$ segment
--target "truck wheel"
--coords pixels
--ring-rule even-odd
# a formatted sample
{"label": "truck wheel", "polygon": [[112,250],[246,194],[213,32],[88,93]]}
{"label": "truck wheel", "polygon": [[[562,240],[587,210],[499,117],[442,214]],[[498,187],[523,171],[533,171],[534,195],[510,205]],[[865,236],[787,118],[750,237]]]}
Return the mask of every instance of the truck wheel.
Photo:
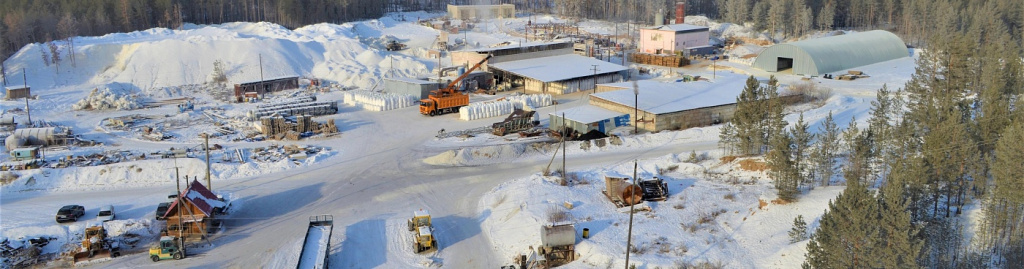
{"label": "truck wheel", "polygon": [[116,252],[112,252],[111,257],[115,258],[120,256],[120,253],[115,251]]}
{"label": "truck wheel", "polygon": [[182,253],[178,252],[173,255],[173,258],[179,260],[183,258],[183,257]]}
{"label": "truck wheel", "polygon": [[158,262],[160,260],[159,256],[155,255],[153,255],[152,254],[151,259],[154,262]]}
{"label": "truck wheel", "polygon": [[436,115],[436,111],[430,111],[429,113],[429,117],[430,116],[432,117]]}

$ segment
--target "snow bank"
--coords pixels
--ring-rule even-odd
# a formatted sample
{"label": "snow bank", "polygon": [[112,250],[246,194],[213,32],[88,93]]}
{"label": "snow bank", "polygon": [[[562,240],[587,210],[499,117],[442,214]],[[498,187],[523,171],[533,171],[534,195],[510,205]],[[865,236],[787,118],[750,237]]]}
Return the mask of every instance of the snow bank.
{"label": "snow bank", "polygon": [[350,105],[373,111],[384,111],[402,108],[414,105],[417,101],[415,97],[407,95],[403,95],[390,93],[382,93],[357,90],[355,91],[348,91],[344,92],[342,98],[344,103]]}
{"label": "snow bank", "polygon": [[[84,237],[84,229],[97,223],[78,222],[64,225],[29,226],[6,229],[0,235],[0,242],[4,242],[10,248],[30,247],[29,239],[43,238],[48,242],[39,249],[40,256],[51,254],[60,255],[61,253],[78,252],[80,248],[80,240]],[[129,250],[145,246],[157,238],[163,226],[160,222],[148,218],[144,219],[112,220],[102,223],[110,239],[119,242],[122,250]],[[18,257],[3,257],[6,263],[8,258],[18,259]]]}
{"label": "snow bank", "polygon": [[529,110],[540,107],[549,106],[553,103],[551,94],[532,94],[530,95],[518,95],[505,97],[504,100],[474,103],[460,109],[459,113],[461,120],[474,120],[483,118],[496,117],[510,114],[516,109],[524,109]]}
{"label": "snow bank", "polygon": [[92,90],[90,94],[86,97],[73,105],[72,108],[76,110],[128,110],[137,109],[144,106],[137,95],[128,93],[124,91],[114,91],[110,89],[105,89],[101,90],[97,88]]}

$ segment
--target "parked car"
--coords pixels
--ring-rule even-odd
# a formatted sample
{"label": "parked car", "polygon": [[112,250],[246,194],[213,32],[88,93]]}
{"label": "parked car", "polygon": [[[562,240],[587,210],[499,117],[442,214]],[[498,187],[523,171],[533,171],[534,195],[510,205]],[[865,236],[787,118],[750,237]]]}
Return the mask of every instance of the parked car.
{"label": "parked car", "polygon": [[106,205],[108,206],[101,207],[101,208],[97,215],[97,220],[104,222],[112,220],[115,218],[114,208],[110,205]]}
{"label": "parked car", "polygon": [[83,206],[77,205],[68,205],[61,207],[58,211],[56,215],[56,221],[59,223],[70,221],[74,222],[80,217],[84,216],[85,210]]}
{"label": "parked car", "polygon": [[171,203],[167,202],[163,202],[165,203],[160,203],[157,208],[155,214],[157,220],[163,220],[165,219],[163,215],[166,213],[169,208]]}

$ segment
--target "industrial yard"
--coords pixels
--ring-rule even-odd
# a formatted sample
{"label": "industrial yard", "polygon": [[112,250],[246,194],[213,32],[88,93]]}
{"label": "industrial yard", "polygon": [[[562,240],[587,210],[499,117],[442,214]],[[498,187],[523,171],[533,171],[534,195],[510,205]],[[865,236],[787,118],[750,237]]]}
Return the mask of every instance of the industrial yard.
{"label": "industrial yard", "polygon": [[[785,49],[752,44],[724,44],[733,36],[750,36],[750,28],[686,15],[687,27],[643,25],[646,33],[704,39],[687,47],[642,49],[623,37],[617,41],[649,56],[630,56],[612,44],[619,25],[602,21],[572,21],[552,15],[474,20],[472,30],[444,28],[464,22],[441,13],[401,12],[377,19],[337,24],[324,23],[292,29],[266,22],[198,25],[76,38],[75,53],[90,58],[76,67],[57,70],[38,61],[41,44],[30,44],[4,62],[11,83],[31,86],[9,88],[0,124],[17,126],[3,132],[9,156],[0,158],[0,244],[2,268],[27,266],[107,268],[170,267],[229,268],[489,268],[525,264],[578,268],[618,268],[626,266],[627,236],[632,242],[630,263],[640,268],[672,268],[696,264],[716,264],[722,268],[794,268],[804,261],[806,240],[791,244],[787,235],[797,214],[807,218],[813,227],[843,186],[808,189],[798,202],[780,203],[767,172],[743,164],[764,161],[761,157],[732,157],[718,146],[721,123],[731,120],[745,79],[777,77],[787,103],[785,120],[793,124],[801,116],[816,131],[827,115],[834,115],[838,126],[866,125],[875,92],[884,85],[894,89],[912,78],[917,51],[897,47],[889,58],[867,59],[852,66],[797,67]],[[74,262],[89,227],[104,226],[108,240],[122,242],[118,256],[89,262]],[[84,216],[71,223],[54,223],[53,212],[67,204],[83,205]],[[149,248],[180,236],[189,257],[174,258],[179,252]],[[786,89],[808,83],[829,92],[814,99]],[[118,211],[115,219],[105,222],[96,221],[97,209],[108,204]],[[459,48],[441,53],[436,42],[450,31]],[[818,37],[865,34],[887,39],[891,33],[823,32]],[[643,200],[622,194],[631,183],[644,190]],[[568,23],[585,34],[570,38],[547,38],[569,33]],[[552,34],[526,36],[529,23]],[[739,57],[764,50],[776,59]],[[161,203],[171,203],[163,215],[152,211]],[[825,79],[825,73],[847,75],[850,79]],[[631,233],[629,204],[635,204]],[[792,47],[824,45],[809,41]],[[665,50],[680,52],[654,57]]]}

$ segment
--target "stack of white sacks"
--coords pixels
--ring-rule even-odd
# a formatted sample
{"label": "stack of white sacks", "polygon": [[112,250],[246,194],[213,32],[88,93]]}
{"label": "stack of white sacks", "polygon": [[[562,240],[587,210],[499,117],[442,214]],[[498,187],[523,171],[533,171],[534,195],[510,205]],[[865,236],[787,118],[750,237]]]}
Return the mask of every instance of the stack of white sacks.
{"label": "stack of white sacks", "polygon": [[390,93],[384,93],[356,90],[343,92],[343,101],[345,104],[363,108],[363,109],[373,111],[384,111],[396,109],[415,105],[417,101],[415,97],[407,95],[394,94]]}
{"label": "stack of white sacks", "polygon": [[538,107],[550,106],[553,102],[552,96],[548,94],[532,94],[528,95],[509,96],[500,101],[473,103],[465,107],[462,107],[459,112],[461,120],[474,120],[483,118],[496,117],[510,114],[516,109],[531,110]]}

